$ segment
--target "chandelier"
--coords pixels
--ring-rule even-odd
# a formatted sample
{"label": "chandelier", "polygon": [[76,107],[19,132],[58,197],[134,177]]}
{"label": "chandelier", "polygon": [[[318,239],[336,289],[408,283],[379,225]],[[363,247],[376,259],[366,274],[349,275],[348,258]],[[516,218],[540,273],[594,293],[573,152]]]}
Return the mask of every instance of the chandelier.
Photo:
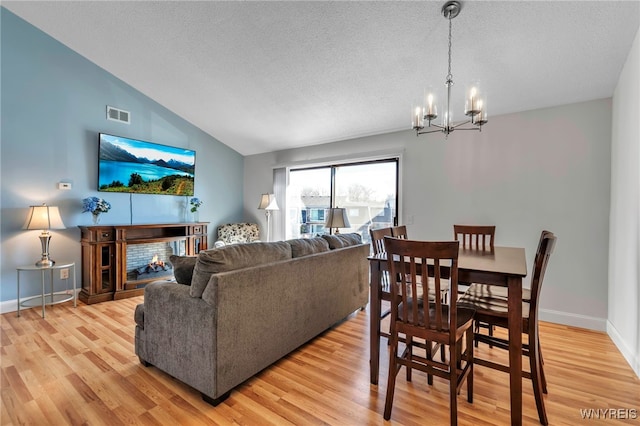
{"label": "chandelier", "polygon": [[[453,123],[451,111],[451,88],[454,84],[451,69],[452,21],[460,12],[462,6],[459,1],[447,1],[441,9],[443,15],[449,22],[448,55],[448,72],[445,83],[446,88],[446,109],[443,114],[441,124],[437,124],[433,121],[438,117],[437,99],[433,91],[426,90],[424,98],[418,105],[414,105],[412,109],[412,128],[416,131],[416,135],[438,132],[444,133],[446,137],[455,130],[476,130],[481,131],[481,126],[488,122],[487,115],[486,100],[480,90],[479,84],[475,82],[469,85],[465,101],[465,114],[470,119],[456,124]],[[424,130],[426,121],[427,127],[434,130]],[[474,125],[471,127],[460,127],[468,124]]]}

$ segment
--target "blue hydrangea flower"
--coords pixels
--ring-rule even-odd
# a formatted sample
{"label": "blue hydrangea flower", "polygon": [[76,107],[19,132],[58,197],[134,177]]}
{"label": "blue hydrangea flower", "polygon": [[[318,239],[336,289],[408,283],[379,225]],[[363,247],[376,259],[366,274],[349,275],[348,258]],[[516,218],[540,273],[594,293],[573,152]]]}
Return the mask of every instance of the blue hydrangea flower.
{"label": "blue hydrangea flower", "polygon": [[198,209],[203,203],[204,202],[199,199],[200,198],[194,197],[190,199],[190,203],[192,207],[191,207],[190,211],[192,212],[196,212]]}
{"label": "blue hydrangea flower", "polygon": [[82,212],[90,212],[93,214],[105,213],[109,211],[111,207],[111,204],[105,200],[95,196],[93,197],[88,197],[82,200],[83,204],[82,208]]}

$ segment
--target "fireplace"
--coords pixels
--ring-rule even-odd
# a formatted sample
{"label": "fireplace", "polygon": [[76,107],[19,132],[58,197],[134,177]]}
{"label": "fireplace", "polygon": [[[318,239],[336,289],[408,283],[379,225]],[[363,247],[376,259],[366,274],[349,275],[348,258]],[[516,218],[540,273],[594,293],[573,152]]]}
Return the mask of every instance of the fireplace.
{"label": "fireplace", "polygon": [[126,251],[127,279],[127,283],[160,279],[171,279],[173,275],[173,270],[169,260],[170,256],[174,254],[179,255],[184,255],[186,251],[186,239],[178,241],[150,243],[128,244]]}

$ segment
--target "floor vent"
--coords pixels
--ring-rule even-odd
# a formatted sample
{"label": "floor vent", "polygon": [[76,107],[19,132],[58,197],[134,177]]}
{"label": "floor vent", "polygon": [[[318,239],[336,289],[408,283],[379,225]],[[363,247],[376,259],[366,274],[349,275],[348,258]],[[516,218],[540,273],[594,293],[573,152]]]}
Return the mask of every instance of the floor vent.
{"label": "floor vent", "polygon": [[130,124],[130,112],[112,107],[107,105],[107,119],[109,120],[116,121],[127,124]]}

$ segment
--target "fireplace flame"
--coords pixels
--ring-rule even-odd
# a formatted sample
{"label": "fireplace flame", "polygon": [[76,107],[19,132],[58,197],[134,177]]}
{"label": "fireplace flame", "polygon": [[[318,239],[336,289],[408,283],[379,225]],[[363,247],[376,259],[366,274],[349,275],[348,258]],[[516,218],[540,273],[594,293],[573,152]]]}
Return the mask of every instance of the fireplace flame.
{"label": "fireplace flame", "polygon": [[138,276],[145,274],[161,272],[170,270],[171,266],[164,261],[159,259],[157,254],[152,257],[150,262],[146,265],[136,269],[135,271]]}
{"label": "fireplace flame", "polygon": [[163,267],[165,266],[165,262],[163,260],[159,260],[158,257],[158,255],[154,255],[151,260],[151,261],[148,265],[151,267]]}

